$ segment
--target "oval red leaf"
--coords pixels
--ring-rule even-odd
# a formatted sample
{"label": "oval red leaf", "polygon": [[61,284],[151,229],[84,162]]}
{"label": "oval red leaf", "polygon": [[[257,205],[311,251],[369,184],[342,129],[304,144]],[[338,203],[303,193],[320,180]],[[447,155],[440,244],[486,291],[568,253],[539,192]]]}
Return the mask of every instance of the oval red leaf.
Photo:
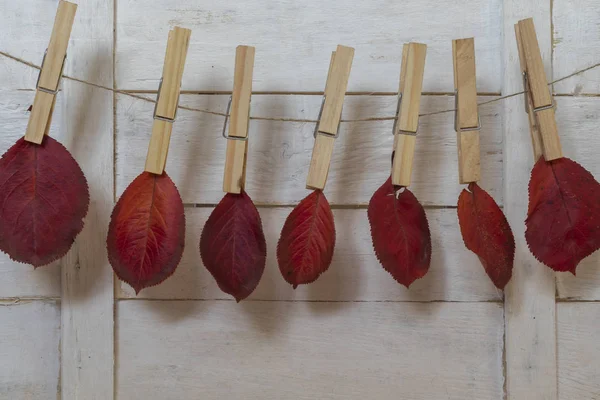
{"label": "oval red leaf", "polygon": [[45,136],[41,145],[30,143],[21,138],[0,158],[0,250],[8,254],[13,260],[38,267],[59,259],[66,254],[84,225],[83,220],[87,214],[89,203],[89,190],[84,174],[75,160],[62,144],[50,137]]}
{"label": "oval red leaf", "polygon": [[591,174],[577,163],[567,158],[546,162],[542,156],[534,166],[529,186],[529,205],[525,237],[531,252],[540,261],[556,271],[569,271],[575,274],[575,270],[580,261],[600,248],[600,186]]}
{"label": "oval red leaf", "polygon": [[400,283],[408,288],[415,280],[424,276],[429,269],[431,257],[431,237],[425,211],[414,195],[406,188],[394,187],[390,177],[374,194],[370,201],[368,209],[368,215],[375,254],[384,268]]}
{"label": "oval red leaf", "polygon": [[470,183],[467,190],[463,190],[459,196],[457,213],[463,240],[467,248],[478,256],[486,272],[496,287],[500,289],[504,288],[511,278],[514,261],[515,249],[515,243],[512,231],[505,216],[492,197],[475,183]]}
{"label": "oval red leaf", "polygon": [[315,190],[299,203],[292,211],[286,220],[281,233],[277,248],[277,257],[280,270],[285,280],[295,288],[300,284],[305,284],[313,282],[325,271],[329,268],[333,255],[335,243],[335,229],[333,215],[328,202],[322,191]]}
{"label": "oval red leaf", "polygon": [[157,285],[172,275],[180,261],[183,253],[185,237],[185,219],[183,203],[175,185],[166,172],[160,175],[143,172],[125,190],[116,205],[111,216],[107,240],[108,258],[117,276],[135,289],[136,293],[147,287]]}
{"label": "oval red leaf", "polygon": [[214,278],[222,291],[231,295],[239,302],[249,296],[257,286],[263,274],[266,262],[266,244],[259,213],[248,195],[243,190],[241,194],[226,194],[210,215],[204,227],[200,240],[200,252],[203,263]]}

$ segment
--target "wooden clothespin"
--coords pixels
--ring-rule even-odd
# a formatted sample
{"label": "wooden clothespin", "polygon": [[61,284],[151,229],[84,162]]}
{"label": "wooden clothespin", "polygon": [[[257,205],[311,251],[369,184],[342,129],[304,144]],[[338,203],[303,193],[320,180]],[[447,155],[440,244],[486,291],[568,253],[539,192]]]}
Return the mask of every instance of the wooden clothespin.
{"label": "wooden clothespin", "polygon": [[315,141],[306,184],[307,189],[315,189],[320,190],[324,189],[328,175],[332,154],[334,141],[338,136],[339,128],[344,100],[354,55],[354,48],[338,45],[336,51],[332,53],[329,70],[324,96],[319,115],[319,121],[315,130]]}
{"label": "wooden clothespin", "polygon": [[533,18],[520,20],[515,26],[515,30],[520,61],[524,84],[526,113],[528,113],[531,136],[536,162],[540,155],[544,156],[545,160],[549,161],[563,157],[555,117],[553,98],[549,89],[547,80],[536,34]]}
{"label": "wooden clothespin", "polygon": [[154,122],[145,165],[145,171],[159,175],[163,174],[167,158],[171,134],[179,103],[181,83],[191,34],[191,30],[178,27],[175,27],[169,34],[162,76],[158,91],[154,114]]}
{"label": "wooden clothespin", "polygon": [[66,1],[60,1],[55,19],[53,28],[49,44],[43,59],[41,68],[36,86],[36,92],[24,140],[41,145],[44,135],[49,132],[54,107],[66,58],[66,53],[75,15],[77,9],[77,5]]}
{"label": "wooden clothespin", "polygon": [[234,78],[234,85],[227,112],[230,116],[229,133],[225,135],[227,122],[226,118],[222,135],[227,139],[227,145],[223,188],[223,192],[238,194],[242,191],[245,185],[246,166],[248,145],[248,136],[254,62],[255,54],[255,48],[250,46],[237,46],[236,51]]}
{"label": "wooden clothespin", "polygon": [[392,184],[400,186],[410,186],[419,116],[420,104],[425,62],[426,51],[427,45],[418,43],[408,43],[403,46],[402,62],[400,80],[398,110],[393,130],[394,136],[394,156],[392,168]]}
{"label": "wooden clothespin", "polygon": [[453,52],[454,82],[455,92],[455,130],[457,134],[459,173],[459,180],[462,185],[480,180],[480,151],[479,132],[481,127],[477,101],[475,55],[473,38],[452,40]]}

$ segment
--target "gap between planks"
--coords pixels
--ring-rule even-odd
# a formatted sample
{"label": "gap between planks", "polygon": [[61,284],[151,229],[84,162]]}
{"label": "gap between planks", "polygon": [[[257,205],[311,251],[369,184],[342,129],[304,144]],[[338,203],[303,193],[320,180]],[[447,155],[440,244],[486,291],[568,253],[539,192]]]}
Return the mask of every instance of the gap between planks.
{"label": "gap between planks", "polygon": [[[492,303],[503,304],[503,299],[494,299],[477,301],[441,300],[334,300],[286,299],[245,299],[244,303],[254,302],[275,303],[273,302],[288,303],[407,303],[416,304],[439,303],[458,303],[465,304]],[[228,302],[235,303],[235,299],[219,298],[206,299],[198,298],[175,298],[171,299],[161,298],[139,298],[118,298],[117,301],[139,301],[162,302]]]}
{"label": "gap between planks", "polygon": [[[324,91],[253,91],[251,95],[295,95],[318,96],[324,95]],[[232,91],[213,91],[191,90],[181,90],[181,95],[231,95]],[[397,96],[399,92],[375,92],[362,91],[358,92],[346,92],[345,96]],[[140,90],[118,89],[119,90],[126,93],[137,94],[157,94],[157,90]],[[422,92],[422,96],[454,96],[454,92]],[[478,96],[499,97],[500,93],[487,92],[477,93]]]}
{"label": "gap between planks", "polygon": [[[339,209],[344,210],[364,210],[368,209],[369,203],[361,203],[359,204],[330,204],[330,208],[333,210]],[[255,206],[260,209],[285,208],[295,208],[299,203],[288,203],[284,204],[274,203],[262,203],[256,202]],[[213,208],[218,205],[215,203],[184,203],[184,208]],[[423,205],[423,208],[427,210],[453,209],[457,209],[457,206],[453,205]],[[501,210],[504,207],[500,206]]]}

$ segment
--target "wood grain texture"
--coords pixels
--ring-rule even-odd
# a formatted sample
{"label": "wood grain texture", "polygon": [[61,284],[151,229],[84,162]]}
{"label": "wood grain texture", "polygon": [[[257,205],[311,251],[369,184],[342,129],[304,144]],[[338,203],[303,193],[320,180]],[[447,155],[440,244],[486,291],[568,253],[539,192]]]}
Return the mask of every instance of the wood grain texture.
{"label": "wood grain texture", "polygon": [[453,60],[456,103],[456,113],[455,126],[457,130],[458,163],[459,173],[459,183],[464,184],[478,181],[481,175],[480,166],[479,130],[463,131],[463,129],[470,129],[479,127],[479,117],[477,100],[475,51],[474,38],[452,40],[453,52]]}
{"label": "wood grain texture", "polygon": [[557,338],[558,360],[558,389],[559,399],[596,400],[600,391],[600,345],[596,339],[600,333],[600,304],[594,303],[558,303],[557,308]]}
{"label": "wood grain texture", "polygon": [[[292,204],[298,202],[308,194],[304,186],[313,145],[314,123],[295,123],[252,120],[250,125],[246,189],[255,202],[261,204]],[[393,121],[342,124],[340,135],[336,142],[325,193],[331,204],[367,204],[373,193],[389,177],[393,139],[392,132]],[[184,203],[217,204],[222,197],[222,179],[226,141],[222,137],[223,118],[215,116],[181,110],[176,124],[177,134],[172,137],[167,170],[181,192]],[[457,183],[458,179],[456,146],[452,112],[421,118],[411,189],[424,205],[455,205],[461,188]],[[117,197],[139,173],[144,164],[145,150],[152,121],[151,116],[152,104],[119,95],[117,102],[117,130],[116,141]],[[501,204],[502,167],[501,104],[497,103],[479,108],[485,133],[481,138],[483,187]],[[322,100],[322,96],[280,95],[255,95],[253,99],[253,114],[316,119]],[[396,112],[396,96],[347,96],[343,117],[390,116]],[[183,95],[181,103],[190,106],[225,111],[229,96],[207,96]],[[449,96],[423,96],[421,111],[426,112],[454,107],[454,98]]]}
{"label": "wood grain texture", "polygon": [[354,3],[350,8],[345,2],[326,2],[311,0],[303,2],[271,0],[260,2],[215,2],[211,0],[131,0],[117,2],[117,87],[128,89],[156,90],[160,74],[161,56],[164,47],[162,41],[170,27],[177,25],[188,27],[194,31],[188,56],[191,67],[184,77],[183,88],[187,90],[232,90],[234,55],[231,49],[241,43],[257,46],[254,91],[322,91],[331,50],[339,43],[355,47],[356,53],[349,91],[397,91],[402,44],[415,40],[428,44],[429,50],[424,90],[430,92],[451,92],[453,87],[449,38],[472,36],[480,38],[478,60],[479,88],[482,92],[497,93],[501,89],[502,43],[502,1],[496,0],[486,1],[466,0],[454,11],[434,0],[401,3],[382,0]]}
{"label": "wood grain texture", "polygon": [[[516,239],[516,248],[513,275],[505,290],[505,320],[506,392],[508,400],[557,400],[557,382],[555,316],[555,291],[554,272],[535,260],[528,249],[524,237],[524,221],[527,211],[527,197],[530,172],[534,162],[532,155],[528,121],[524,109],[522,96],[503,100],[504,136],[504,211]],[[519,57],[514,33],[514,24],[523,18],[534,17],[539,44],[548,77],[551,49],[550,33],[551,15],[551,2],[523,2],[519,0],[504,0],[504,56],[503,95],[522,90],[523,82],[518,61]]]}
{"label": "wood grain texture", "polygon": [[526,89],[528,98],[524,101],[529,105],[527,111],[529,115],[530,131],[535,153],[537,149],[536,138],[540,137],[544,157],[548,162],[563,157],[553,108],[546,108],[553,106],[553,98],[548,85],[540,48],[537,38],[535,25],[532,18],[528,18],[515,23],[515,33],[521,69],[526,75]]}
{"label": "wood grain texture", "polygon": [[42,140],[50,125],[55,102],[55,94],[46,92],[58,90],[63,70],[64,61],[67,53],[67,49],[77,8],[76,4],[64,1],[60,1],[57,9],[53,27],[48,46],[42,64],[36,94],[25,135],[25,140],[41,145]]}
{"label": "wood grain texture", "polygon": [[[553,8],[552,12],[553,22],[553,78],[557,79],[594,64],[600,62],[600,23],[600,9],[596,0],[553,0]],[[596,68],[583,74],[558,83],[554,85],[554,92],[564,94],[600,94],[600,69]]]}
{"label": "wood grain texture", "polygon": [[[21,297],[59,297],[61,292],[60,264],[56,263],[36,270],[30,266],[12,261],[6,254],[0,252],[0,294],[0,298]],[[0,91],[0,121],[2,121],[2,130],[0,136],[0,153],[3,154],[24,134],[28,121],[29,114],[27,110],[32,103],[35,93],[31,91]],[[58,118],[49,131],[52,136],[63,143],[66,136],[63,132],[60,118]],[[62,113],[63,103],[59,98],[56,105],[55,113],[59,115]]]}
{"label": "wood grain texture", "polygon": [[404,45],[403,52],[406,51],[406,61],[402,63],[402,67],[406,66],[406,71],[401,72],[403,78],[400,86],[400,90],[402,94],[402,100],[399,113],[398,126],[398,131],[417,132],[418,127],[420,107],[427,48],[425,44],[412,42]]}
{"label": "wood grain texture", "polygon": [[474,38],[468,38],[464,39],[457,39],[452,41],[453,49],[453,59],[455,90],[458,92],[457,101],[457,126],[462,129],[467,128],[473,128],[478,126],[477,88],[476,87],[476,69],[475,42]]}
{"label": "wood grain texture", "polygon": [[[310,285],[300,287],[295,290],[282,279],[275,256],[276,244],[286,217],[289,213],[289,208],[260,208],[260,212],[266,239],[268,252],[266,269],[259,285],[248,300],[375,301],[502,301],[502,295],[491,283],[475,255],[464,248],[458,225],[455,210],[427,210],[433,245],[432,263],[429,273],[422,279],[415,282],[409,291],[402,287],[381,267],[374,254],[366,210],[333,210],[338,237],[332,265],[318,280]],[[181,299],[231,299],[223,294],[202,264],[198,250],[198,238],[212,208],[187,208],[186,213],[186,245],[182,261],[173,276],[159,286],[146,289],[138,297],[144,298]],[[135,293],[127,284],[121,284],[120,298],[136,298]]]}
{"label": "wood grain texture", "polygon": [[126,398],[195,400],[201,392],[203,399],[263,399],[300,400],[367,399],[498,399],[502,398],[502,309],[499,304],[487,303],[471,304],[343,303],[250,302],[237,305],[232,301],[171,302],[123,301],[119,303],[118,372],[117,398]]}
{"label": "wood grain texture", "polygon": [[[250,46],[238,46],[236,49],[236,54],[233,91],[231,99],[231,107],[229,121],[229,137],[248,138],[250,106],[251,101],[255,48]],[[227,145],[223,182],[223,191],[229,193],[240,193],[244,186],[247,156],[248,142],[229,138]]]}
{"label": "wood grain texture", "polygon": [[[114,287],[112,270],[107,259],[105,242],[109,219],[113,204],[113,93],[95,89],[78,83],[64,81],[63,88],[64,103],[61,114],[54,117],[60,119],[65,136],[63,143],[79,163],[88,181],[91,201],[85,225],[68,254],[60,262],[62,269],[61,324],[61,367],[62,399],[109,400],[113,399],[113,331]],[[73,75],[108,86],[112,86],[113,44],[113,0],[90,0],[80,3],[73,31],[66,68]]]}
{"label": "wood grain texture", "polygon": [[170,140],[174,123],[162,120],[154,120],[150,137],[144,169],[145,171],[159,175],[163,173],[169,151]]}
{"label": "wood grain texture", "polygon": [[34,301],[23,301],[19,303],[0,302],[0,378],[0,398],[14,400],[41,400],[56,399],[60,394],[60,382],[59,378],[60,364],[59,348],[60,344],[60,307],[56,302]]}
{"label": "wood grain texture", "polygon": [[392,175],[392,184],[406,187],[410,186],[412,181],[412,173],[417,139],[417,135],[398,133],[394,139],[394,156],[391,175]]}
{"label": "wood grain texture", "polygon": [[156,115],[168,119],[174,119],[177,111],[177,106],[179,101],[182,79],[186,62],[186,58],[191,35],[191,30],[178,27],[174,27],[169,33],[163,68],[161,76],[162,78],[161,91],[156,108]]}

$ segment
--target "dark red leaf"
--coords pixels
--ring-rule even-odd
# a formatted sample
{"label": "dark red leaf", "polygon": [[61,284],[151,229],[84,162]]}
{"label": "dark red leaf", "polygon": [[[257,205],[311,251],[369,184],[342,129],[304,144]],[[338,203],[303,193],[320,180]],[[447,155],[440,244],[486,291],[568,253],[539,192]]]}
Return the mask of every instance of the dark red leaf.
{"label": "dark red leaf", "polygon": [[226,194],[210,215],[204,227],[200,241],[200,252],[203,263],[214,278],[222,291],[231,295],[239,302],[249,296],[257,286],[262,276],[266,262],[266,244],[259,213],[248,195],[243,190],[241,194]]}
{"label": "dark red leaf", "polygon": [[159,284],[173,274],[182,257],[185,237],[185,219],[183,203],[175,185],[166,172],[160,175],[143,172],[125,190],[116,205],[111,216],[107,240],[108,258],[117,276],[135,289],[136,293],[147,287]]}
{"label": "dark red leaf", "polygon": [[542,156],[534,166],[529,186],[529,205],[525,236],[531,252],[540,261],[556,271],[569,271],[574,274],[578,263],[600,247],[600,186],[591,174],[577,163],[567,158],[561,158],[547,163]]}
{"label": "dark red leaf", "polygon": [[21,138],[0,158],[0,249],[16,261],[31,264],[36,267],[45,265],[65,255],[84,226],[83,220],[87,214],[89,203],[89,194],[87,182],[79,166],[68,151],[58,142],[47,135],[40,145],[30,143]]}
{"label": "dark red leaf", "polygon": [[285,280],[295,288],[300,284],[305,284],[313,282],[328,268],[332,260],[335,243],[335,229],[333,215],[328,202],[322,191],[315,190],[299,203],[292,211],[286,220],[282,230],[277,249],[277,257],[280,270]]}
{"label": "dark red leaf", "polygon": [[506,218],[501,210],[492,197],[475,183],[470,183],[468,189],[461,192],[458,202],[458,218],[463,239],[466,247],[478,256],[486,272],[496,287],[500,289],[504,288],[511,278],[514,260],[515,248],[514,236]]}
{"label": "dark red leaf", "polygon": [[394,187],[390,177],[374,194],[370,201],[368,209],[368,216],[375,253],[385,270],[391,274],[395,280],[407,287],[413,282],[426,274],[430,266],[431,252],[431,241],[429,227],[424,209],[413,194],[406,188]]}

